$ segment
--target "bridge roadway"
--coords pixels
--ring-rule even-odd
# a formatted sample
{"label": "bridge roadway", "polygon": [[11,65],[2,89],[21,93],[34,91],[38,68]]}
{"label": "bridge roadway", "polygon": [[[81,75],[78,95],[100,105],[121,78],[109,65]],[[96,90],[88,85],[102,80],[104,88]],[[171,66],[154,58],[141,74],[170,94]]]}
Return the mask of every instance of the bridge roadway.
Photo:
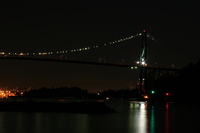
{"label": "bridge roadway", "polygon": [[[18,60],[23,60],[38,61],[56,62],[63,63],[69,63],[84,64],[94,65],[109,66],[122,67],[126,67],[135,69],[139,69],[140,67],[146,69],[162,70],[169,71],[179,71],[182,69],[168,68],[158,67],[152,66],[148,66],[144,67],[138,66],[134,65],[136,66],[124,64],[120,64],[104,63],[94,62],[84,61],[68,60],[60,59],[56,59],[42,58],[26,57],[19,57],[5,56],[1,56],[0,59]],[[138,68],[135,68],[136,67]]]}

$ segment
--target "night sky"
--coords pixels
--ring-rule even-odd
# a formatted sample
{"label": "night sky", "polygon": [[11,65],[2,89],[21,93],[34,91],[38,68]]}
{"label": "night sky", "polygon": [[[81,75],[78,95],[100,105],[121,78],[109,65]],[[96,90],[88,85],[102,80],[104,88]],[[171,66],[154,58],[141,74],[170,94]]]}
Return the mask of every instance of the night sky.
{"label": "night sky", "polygon": [[[170,67],[172,63],[177,68],[181,68],[188,65],[191,62],[196,63],[200,56],[199,50],[200,46],[199,34],[200,24],[199,13],[200,15],[200,1],[196,0],[184,1],[153,1],[145,0],[129,2],[122,1],[102,2],[104,1],[95,2],[84,1],[78,0],[74,1],[70,0],[63,1],[59,0],[51,0],[43,2],[35,0],[11,0],[9,1],[0,1],[0,47],[0,51],[6,52],[17,53],[58,51],[75,49],[104,44],[134,35],[141,32],[145,29],[150,34],[154,36],[159,41],[157,42],[147,39],[148,51],[148,62],[150,66],[156,63],[164,67]],[[71,64],[50,62],[11,60],[0,60],[0,87],[16,88],[14,87],[25,88],[31,87],[34,88],[46,87],[75,86],[91,91],[95,91],[109,89],[123,89],[128,87],[131,82],[136,83],[139,77],[139,70],[131,70],[127,68],[104,66],[99,66],[76,64]],[[109,63],[131,63],[139,59],[140,53],[141,37],[137,37],[129,40],[107,46],[80,52],[62,54],[62,58],[66,59],[97,62],[100,60]],[[53,56],[59,58],[60,54]]]}

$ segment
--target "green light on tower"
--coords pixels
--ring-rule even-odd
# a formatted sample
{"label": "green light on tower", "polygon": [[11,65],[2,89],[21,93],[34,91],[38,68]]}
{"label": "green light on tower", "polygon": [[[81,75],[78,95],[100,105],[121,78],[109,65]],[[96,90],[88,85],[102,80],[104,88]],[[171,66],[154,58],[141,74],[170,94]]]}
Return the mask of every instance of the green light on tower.
{"label": "green light on tower", "polygon": [[154,94],[156,92],[153,90],[152,89],[151,94]]}

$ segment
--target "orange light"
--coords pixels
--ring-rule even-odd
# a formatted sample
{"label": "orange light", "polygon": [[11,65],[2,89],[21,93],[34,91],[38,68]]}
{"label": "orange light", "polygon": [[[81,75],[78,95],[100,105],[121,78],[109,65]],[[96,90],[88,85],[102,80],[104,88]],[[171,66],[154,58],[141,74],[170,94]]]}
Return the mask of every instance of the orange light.
{"label": "orange light", "polygon": [[146,95],[143,97],[146,99],[149,97]]}

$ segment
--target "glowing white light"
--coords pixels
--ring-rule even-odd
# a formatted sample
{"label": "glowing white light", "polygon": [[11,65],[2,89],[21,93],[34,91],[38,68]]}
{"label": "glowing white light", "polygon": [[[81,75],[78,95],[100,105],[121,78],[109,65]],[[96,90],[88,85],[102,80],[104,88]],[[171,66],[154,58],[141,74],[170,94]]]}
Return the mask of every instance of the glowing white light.
{"label": "glowing white light", "polygon": [[143,65],[146,63],[143,61],[140,63]]}
{"label": "glowing white light", "polygon": [[132,66],[131,69],[137,69],[137,66]]}

